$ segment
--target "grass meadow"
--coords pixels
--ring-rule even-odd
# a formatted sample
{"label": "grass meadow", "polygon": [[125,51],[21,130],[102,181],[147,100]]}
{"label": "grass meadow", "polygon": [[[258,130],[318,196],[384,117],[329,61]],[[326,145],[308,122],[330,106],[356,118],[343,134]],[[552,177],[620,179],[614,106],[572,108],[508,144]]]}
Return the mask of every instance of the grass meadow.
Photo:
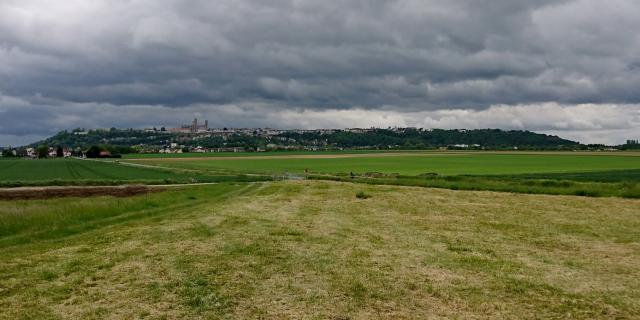
{"label": "grass meadow", "polygon": [[322,154],[311,155],[222,157],[206,158],[173,158],[137,159],[132,162],[177,169],[194,170],[209,174],[224,172],[248,172],[280,175],[286,173],[301,175],[306,171],[305,177],[313,179],[376,184],[432,187],[459,190],[482,190],[523,193],[609,197],[640,198],[640,153],[546,153],[417,152],[407,153],[343,154],[338,155]]}
{"label": "grass meadow", "polygon": [[318,153],[314,154],[286,152],[282,153],[245,153],[240,156],[228,153],[219,157],[155,158],[130,159],[123,162],[103,161],[85,161],[74,159],[30,160],[0,160],[0,186],[7,187],[52,185],[105,185],[138,184],[164,184],[235,181],[241,182],[279,179],[286,173],[308,178],[374,184],[432,187],[460,190],[482,190],[542,194],[578,195],[582,196],[640,198],[640,153],[608,153],[604,154],[580,153],[444,152]]}
{"label": "grass meadow", "polygon": [[397,153],[426,153],[431,151],[419,151],[397,150],[345,150],[343,151],[338,150],[334,151],[279,151],[257,152],[208,152],[204,153],[200,152],[172,153],[136,153],[123,155],[123,159],[155,159],[178,158],[201,158],[224,157],[246,157],[279,156],[319,155],[317,154],[328,155],[341,155],[364,154]]}
{"label": "grass meadow", "polygon": [[5,319],[258,319],[484,318],[537,319],[631,319],[640,314],[640,220],[638,200],[502,193],[359,184],[309,180],[245,184],[239,183],[177,188],[165,192],[125,198],[60,199],[0,202],[0,318]]}
{"label": "grass meadow", "polygon": [[[640,199],[640,183],[636,180],[627,180],[621,176],[624,180],[603,182],[586,180],[589,175],[583,175],[579,181],[565,180],[561,174],[556,178],[537,179],[533,178],[522,178],[518,176],[495,177],[491,176],[468,176],[464,175],[454,176],[433,176],[429,175],[413,176],[391,175],[316,175],[307,175],[307,179],[337,181],[381,185],[392,185],[413,186],[459,190],[483,190],[503,192],[538,194],[588,196],[593,197],[616,197]],[[546,174],[545,177],[553,177],[553,174]]]}

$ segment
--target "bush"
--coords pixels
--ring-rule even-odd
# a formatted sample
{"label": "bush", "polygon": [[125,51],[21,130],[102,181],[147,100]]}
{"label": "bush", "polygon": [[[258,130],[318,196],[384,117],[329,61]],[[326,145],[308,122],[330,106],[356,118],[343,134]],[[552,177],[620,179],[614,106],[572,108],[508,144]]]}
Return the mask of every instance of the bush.
{"label": "bush", "polygon": [[357,193],[356,194],[356,198],[361,199],[366,199],[371,198],[371,195],[364,193],[366,192],[360,191]]}
{"label": "bush", "polygon": [[39,159],[40,158],[47,158],[48,156],[48,146],[44,145],[40,145],[36,150]]}
{"label": "bush", "polygon": [[97,158],[100,156],[100,152],[103,150],[98,146],[96,145],[92,145],[86,152],[86,157],[91,158]]}
{"label": "bush", "polygon": [[8,149],[6,149],[2,151],[2,157],[12,158],[15,157],[14,153],[10,150]]}

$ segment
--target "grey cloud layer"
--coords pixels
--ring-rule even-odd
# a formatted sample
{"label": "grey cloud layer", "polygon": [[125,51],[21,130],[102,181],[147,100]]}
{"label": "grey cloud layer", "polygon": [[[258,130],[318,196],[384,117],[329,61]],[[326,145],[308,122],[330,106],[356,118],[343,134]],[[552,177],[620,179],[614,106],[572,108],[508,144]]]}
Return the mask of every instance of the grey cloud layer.
{"label": "grey cloud layer", "polygon": [[[119,105],[89,102],[73,103],[43,98],[28,101],[0,95],[0,145],[26,143],[45,137],[33,134],[34,128],[42,127],[53,132],[73,127],[106,128],[118,123],[119,127],[150,127],[159,125],[178,126],[181,120],[197,117],[201,119],[208,119],[211,126],[222,127],[232,125],[242,127],[310,128],[322,128],[410,126],[430,128],[498,128],[518,130],[530,130],[558,135],[583,142],[612,144],[619,143],[625,138],[640,136],[640,104],[594,104],[562,105],[555,103],[515,105],[497,105],[484,109],[449,109],[400,112],[394,109],[366,109],[360,108],[338,109],[313,109],[295,108],[283,109],[281,105],[255,102],[235,104],[194,104],[180,108],[154,105]],[[4,119],[28,119],[28,121],[9,122]]]}
{"label": "grey cloud layer", "polygon": [[[128,106],[162,107],[165,113],[173,107],[180,115],[193,106],[249,105],[270,112],[341,110],[381,110],[405,113],[451,109],[487,110],[490,106],[555,103],[559,109],[585,103],[634,105],[640,102],[640,39],[634,30],[640,30],[640,2],[632,0],[577,0],[557,1],[471,0],[449,1],[423,0],[314,1],[292,0],[180,0],[84,1],[4,0],[0,2],[0,95],[0,134],[27,134],[29,126],[17,124],[36,111],[62,119],[61,127],[82,115],[87,126],[107,117],[97,105],[122,106],[122,112],[135,112]],[[130,126],[147,124],[143,120]]]}

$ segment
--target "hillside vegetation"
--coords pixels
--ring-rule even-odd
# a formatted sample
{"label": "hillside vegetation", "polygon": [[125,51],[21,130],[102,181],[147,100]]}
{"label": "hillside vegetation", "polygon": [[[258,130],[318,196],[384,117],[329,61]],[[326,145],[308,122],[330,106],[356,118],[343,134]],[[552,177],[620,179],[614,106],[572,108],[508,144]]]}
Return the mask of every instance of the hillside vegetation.
{"label": "hillside vegetation", "polygon": [[276,134],[266,134],[257,131],[241,132],[236,133],[232,131],[219,133],[205,132],[196,134],[184,133],[172,133],[165,131],[122,130],[113,128],[109,130],[90,130],[85,132],[75,131],[71,132],[63,131],[45,140],[31,144],[35,147],[40,145],[88,148],[92,145],[104,144],[124,147],[139,146],[143,148],[164,146],[174,142],[189,147],[200,146],[206,148],[242,148],[248,150],[288,148],[298,149],[311,148],[333,149],[348,148],[399,149],[425,149],[458,145],[463,145],[467,148],[512,149],[516,147],[523,149],[548,149],[552,150],[563,149],[570,150],[582,147],[579,143],[554,136],[525,131],[507,131],[496,129],[456,130],[444,130],[440,129],[428,130],[409,128],[400,130],[392,129],[367,129],[362,132],[353,132],[345,130],[333,130],[329,132],[314,131],[301,133],[294,130],[285,130]]}

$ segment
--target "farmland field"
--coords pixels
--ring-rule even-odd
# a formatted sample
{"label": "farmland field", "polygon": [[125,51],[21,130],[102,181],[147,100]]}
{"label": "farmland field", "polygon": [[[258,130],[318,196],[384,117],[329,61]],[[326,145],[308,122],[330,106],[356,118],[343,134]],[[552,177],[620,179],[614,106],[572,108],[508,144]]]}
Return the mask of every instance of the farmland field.
{"label": "farmland field", "polygon": [[473,174],[478,175],[580,172],[590,171],[634,169],[640,169],[640,153],[602,154],[594,154],[578,153],[574,154],[562,153],[446,153],[438,152],[422,153],[418,152],[413,154],[399,153],[347,154],[336,155],[330,154],[306,155],[225,157],[203,158],[179,158],[131,159],[137,163],[145,163],[170,167],[206,170],[226,170],[273,173],[290,172],[302,172],[306,169],[312,172],[327,173],[351,172],[362,173],[368,172],[397,173],[407,175],[415,175],[434,172],[443,175]]}
{"label": "farmland field", "polygon": [[537,319],[543,318],[610,319],[631,319],[640,314],[640,220],[638,200],[518,194],[355,184],[320,181],[287,181],[252,184],[224,184],[185,188],[129,198],[56,199],[0,202],[0,319],[101,319],[105,318],[186,319],[347,319],[484,318]]}
{"label": "farmland field", "polygon": [[344,151],[280,151],[258,152],[213,152],[201,153],[195,152],[174,154],[176,153],[168,153],[164,154],[160,153],[141,153],[127,154],[122,157],[125,159],[151,159],[174,158],[200,158],[223,157],[250,157],[273,156],[286,156],[309,155],[316,155],[320,154],[327,155],[340,155],[363,154],[396,153],[424,153],[430,151],[412,151],[400,150],[396,151],[390,150],[346,150]]}
{"label": "farmland field", "polygon": [[592,153],[438,152],[312,153],[285,152],[268,154],[262,153],[244,154],[237,156],[233,153],[215,157],[157,158],[135,158],[123,160],[118,163],[110,161],[85,161],[72,159],[34,160],[0,160],[0,186],[59,185],[90,185],[140,183],[153,184],[235,181],[250,181],[279,179],[283,174],[301,177],[306,169],[308,178],[395,185],[419,186],[466,190],[482,190],[533,193],[640,198],[640,153],[616,153],[596,154]]}
{"label": "farmland field", "polygon": [[237,157],[232,154],[208,158],[204,157],[127,159],[128,162],[168,168],[193,170],[207,174],[225,172],[297,175],[301,176],[304,171],[307,178],[377,184],[434,187],[458,190],[483,190],[541,194],[582,195],[580,196],[640,198],[640,153],[627,152],[609,153],[533,152],[457,152],[412,152],[336,154],[332,153],[300,154],[295,153],[264,155],[255,154],[251,156],[245,155]]}
{"label": "farmland field", "polygon": [[73,179],[114,179],[118,180],[151,179],[159,179],[176,177],[169,172],[124,166],[111,163],[95,161],[84,161],[72,159],[52,159],[50,160],[8,160],[0,161],[0,180],[49,180],[58,179],[62,180]]}
{"label": "farmland field", "polygon": [[44,185],[60,183],[88,183],[101,184],[124,183],[157,183],[206,181],[217,181],[217,177],[204,175],[151,168],[140,167],[111,162],[70,159],[26,160],[0,160],[0,185],[40,184]]}
{"label": "farmland field", "polygon": [[[56,181],[110,183],[222,182],[212,185],[141,188],[127,197],[104,196],[55,198],[36,200],[0,200],[0,319],[101,319],[105,318],[186,319],[234,319],[505,318],[521,319],[560,318],[597,319],[632,318],[640,314],[640,246],[640,200],[622,198],[640,198],[640,153],[605,154],[436,152],[360,153],[288,153],[232,156],[126,159],[131,164],[70,159],[0,161],[0,184],[18,181],[48,184]],[[255,182],[262,178],[242,173],[301,173],[308,169],[307,180]],[[21,192],[38,192],[33,188],[21,188]]]}

